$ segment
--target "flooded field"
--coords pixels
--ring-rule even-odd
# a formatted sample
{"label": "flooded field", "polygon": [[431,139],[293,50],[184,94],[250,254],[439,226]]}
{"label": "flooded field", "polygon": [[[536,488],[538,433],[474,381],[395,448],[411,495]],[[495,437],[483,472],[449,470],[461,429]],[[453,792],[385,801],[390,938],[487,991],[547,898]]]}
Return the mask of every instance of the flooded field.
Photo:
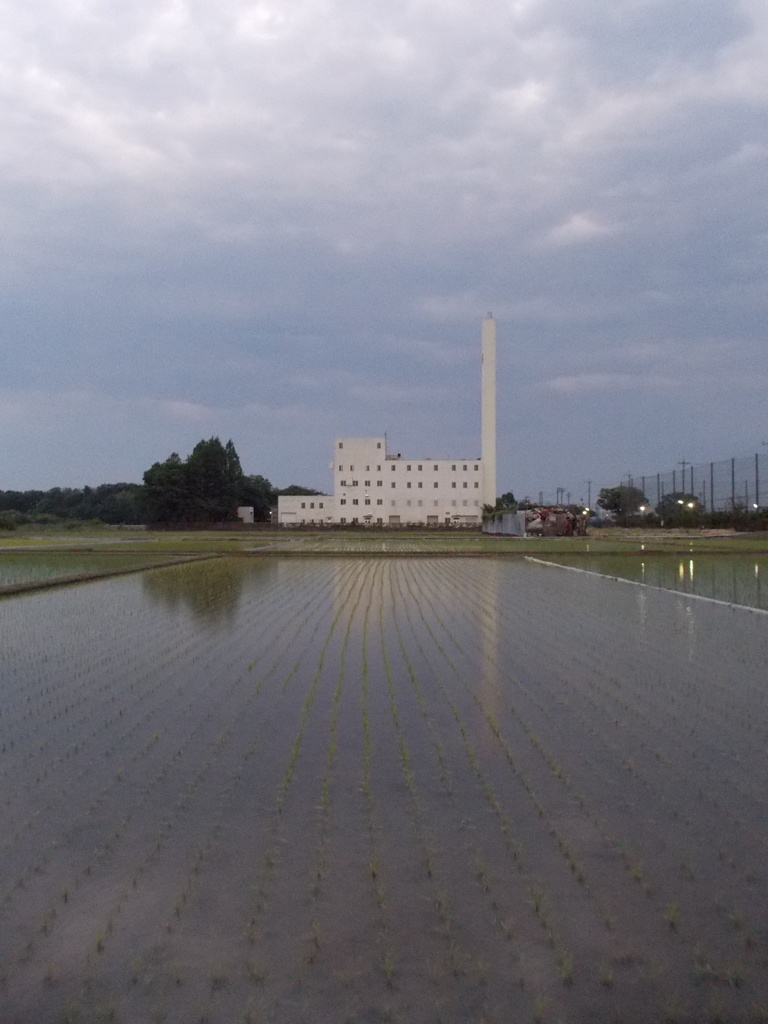
{"label": "flooded field", "polygon": [[768,703],[765,683],[768,619],[762,614],[514,559],[315,559],[217,559],[1,600],[0,706],[0,988],[4,1022],[120,1021],[297,1022],[721,1021],[758,1022],[768,1018]]}
{"label": "flooded field", "polygon": [[557,554],[542,556],[548,561],[647,585],[701,596],[730,603],[768,610],[768,556],[763,554],[682,554],[637,553],[630,555],[582,555],[571,557],[567,555]]}
{"label": "flooded field", "polygon": [[110,552],[36,551],[12,551],[0,551],[0,595],[3,590],[28,584],[70,579],[80,576],[100,575],[137,570],[156,563],[170,563],[181,559],[159,553],[144,552],[114,553]]}

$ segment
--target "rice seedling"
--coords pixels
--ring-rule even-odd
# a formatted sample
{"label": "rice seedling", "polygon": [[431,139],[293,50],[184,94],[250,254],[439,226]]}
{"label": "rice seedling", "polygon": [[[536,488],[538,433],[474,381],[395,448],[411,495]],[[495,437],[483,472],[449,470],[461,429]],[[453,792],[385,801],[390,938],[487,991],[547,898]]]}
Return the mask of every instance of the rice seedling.
{"label": "rice seedling", "polygon": [[666,904],[664,911],[664,917],[670,929],[677,932],[679,925],[679,910],[678,905],[674,903]]}

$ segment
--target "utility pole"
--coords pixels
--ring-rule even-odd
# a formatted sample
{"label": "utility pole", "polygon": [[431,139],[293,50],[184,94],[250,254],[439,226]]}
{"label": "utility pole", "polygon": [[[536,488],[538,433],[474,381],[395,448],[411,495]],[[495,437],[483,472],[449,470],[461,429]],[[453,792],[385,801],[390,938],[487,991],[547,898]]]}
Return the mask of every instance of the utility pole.
{"label": "utility pole", "polygon": [[682,466],[682,490],[685,491],[686,482],[685,479],[685,470],[689,463],[683,459],[677,463]]}
{"label": "utility pole", "polygon": [[587,507],[591,509],[591,490],[592,480],[587,480],[588,486],[588,496]]}

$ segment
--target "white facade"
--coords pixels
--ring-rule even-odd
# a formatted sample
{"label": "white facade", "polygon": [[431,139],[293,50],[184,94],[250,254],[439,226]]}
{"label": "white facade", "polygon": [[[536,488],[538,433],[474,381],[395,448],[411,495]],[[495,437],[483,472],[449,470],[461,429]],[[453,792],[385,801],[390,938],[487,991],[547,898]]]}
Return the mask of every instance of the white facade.
{"label": "white facade", "polygon": [[426,525],[459,525],[478,524],[481,519],[482,491],[482,467],[480,459],[409,459],[387,452],[385,438],[337,438],[334,442],[334,456],[333,469],[337,522],[355,522],[385,525],[421,524]]}
{"label": "white facade", "polygon": [[497,498],[496,461],[496,329],[494,318],[490,314],[482,321],[482,380],[481,384],[482,420],[481,424],[482,440],[481,456],[484,468],[484,481],[482,503],[494,506]]}
{"label": "white facade", "polygon": [[278,521],[280,525],[353,524],[387,526],[413,525],[450,526],[480,525],[482,518],[482,504],[496,504],[496,363],[495,320],[489,315],[482,323],[482,458],[410,459],[388,452],[386,438],[335,438],[332,464],[333,495],[279,497],[278,502]]}
{"label": "white facade", "polygon": [[335,504],[334,497],[329,495],[314,495],[310,496],[278,496],[278,524],[285,526],[314,525],[330,525],[337,522],[335,515]]}

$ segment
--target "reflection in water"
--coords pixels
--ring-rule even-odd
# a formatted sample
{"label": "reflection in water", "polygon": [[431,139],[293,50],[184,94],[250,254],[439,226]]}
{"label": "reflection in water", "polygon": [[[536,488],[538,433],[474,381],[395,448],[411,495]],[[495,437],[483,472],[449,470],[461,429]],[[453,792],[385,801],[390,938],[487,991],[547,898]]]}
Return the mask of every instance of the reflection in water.
{"label": "reflection in water", "polygon": [[174,611],[181,610],[191,612],[196,619],[210,625],[217,625],[234,620],[246,583],[264,585],[275,569],[269,560],[237,558],[217,558],[203,561],[149,571],[142,575],[143,592],[149,599]]}
{"label": "reflection in water", "polygon": [[760,608],[768,610],[768,593],[763,595],[761,587],[761,570],[768,562],[768,556],[728,554],[697,555],[684,559],[674,555],[650,555],[646,552],[640,557],[629,555],[613,555],[581,557],[575,556],[548,556],[548,560],[611,576],[615,576],[656,587],[695,594],[726,602]]}
{"label": "reflection in water", "polygon": [[499,678],[500,586],[500,574],[502,570],[502,564],[493,560],[485,566],[483,588],[485,602],[482,619],[482,687],[484,694],[490,698],[494,694],[500,694]]}
{"label": "reflection in water", "polygon": [[640,643],[644,646],[648,643],[649,638],[647,628],[647,592],[641,589],[638,592],[639,624]]}

